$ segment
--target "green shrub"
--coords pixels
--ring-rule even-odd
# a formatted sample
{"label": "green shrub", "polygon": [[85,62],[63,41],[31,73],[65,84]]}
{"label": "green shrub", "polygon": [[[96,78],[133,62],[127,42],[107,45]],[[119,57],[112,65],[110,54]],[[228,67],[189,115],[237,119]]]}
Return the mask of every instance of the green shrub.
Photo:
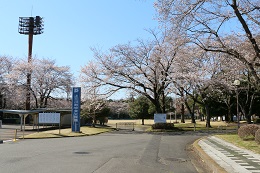
{"label": "green shrub", "polygon": [[158,129],[171,130],[175,129],[174,126],[174,124],[172,123],[157,123],[152,125],[152,129]]}
{"label": "green shrub", "polygon": [[255,136],[255,142],[259,144],[260,144],[260,128],[256,131]]}
{"label": "green shrub", "polygon": [[253,122],[256,124],[260,124],[260,118],[256,118],[258,119],[254,119]]}
{"label": "green shrub", "polygon": [[238,129],[238,136],[242,139],[244,140],[250,138],[255,138],[255,134],[258,129],[260,129],[260,126],[259,125],[251,124],[247,124],[249,125],[245,125],[243,126]]}

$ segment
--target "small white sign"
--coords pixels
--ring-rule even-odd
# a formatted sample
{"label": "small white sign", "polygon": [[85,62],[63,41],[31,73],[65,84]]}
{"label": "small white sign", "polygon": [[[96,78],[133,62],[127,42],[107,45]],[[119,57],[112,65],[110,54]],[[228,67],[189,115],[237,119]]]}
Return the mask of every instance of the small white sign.
{"label": "small white sign", "polygon": [[52,124],[59,124],[60,122],[60,113],[53,113],[47,112],[49,113],[39,113],[39,123]]}
{"label": "small white sign", "polygon": [[166,123],[166,114],[154,114],[154,123]]}

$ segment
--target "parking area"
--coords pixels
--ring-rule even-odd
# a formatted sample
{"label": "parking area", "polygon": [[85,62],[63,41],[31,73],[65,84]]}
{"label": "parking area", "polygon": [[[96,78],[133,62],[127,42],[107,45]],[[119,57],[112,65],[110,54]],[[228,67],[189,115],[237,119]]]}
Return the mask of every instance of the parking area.
{"label": "parking area", "polygon": [[13,140],[15,137],[16,135],[16,138],[22,137],[24,133],[24,135],[26,135],[31,133],[35,133],[36,130],[33,130],[33,126],[25,126],[25,130],[23,131],[21,131],[21,126],[19,125],[7,125],[3,124],[2,127],[1,129],[0,127],[0,140],[7,141]]}

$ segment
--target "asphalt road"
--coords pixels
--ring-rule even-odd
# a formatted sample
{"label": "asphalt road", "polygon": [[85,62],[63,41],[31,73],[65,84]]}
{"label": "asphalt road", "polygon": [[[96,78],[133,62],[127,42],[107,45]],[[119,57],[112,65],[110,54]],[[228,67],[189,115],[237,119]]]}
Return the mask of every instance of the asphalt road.
{"label": "asphalt road", "polygon": [[120,131],[116,132],[107,133],[94,136],[77,137],[69,138],[21,140],[17,142],[6,143],[0,145],[0,172],[18,173],[72,173],[134,173],[140,172],[145,173],[192,173],[198,172],[193,165],[187,153],[186,146],[199,138],[199,136],[186,134],[179,135],[159,134],[153,134],[130,132],[125,133]]}

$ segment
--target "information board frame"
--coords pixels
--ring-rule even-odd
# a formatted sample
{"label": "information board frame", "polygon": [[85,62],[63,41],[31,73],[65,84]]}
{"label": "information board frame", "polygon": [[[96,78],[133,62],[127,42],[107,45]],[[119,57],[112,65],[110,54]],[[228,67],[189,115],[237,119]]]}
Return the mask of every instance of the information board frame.
{"label": "information board frame", "polygon": [[60,124],[60,113],[54,112],[40,112],[39,114],[38,123],[41,124]]}
{"label": "information board frame", "polygon": [[158,113],[154,114],[154,123],[166,123],[166,114],[164,113]]}

